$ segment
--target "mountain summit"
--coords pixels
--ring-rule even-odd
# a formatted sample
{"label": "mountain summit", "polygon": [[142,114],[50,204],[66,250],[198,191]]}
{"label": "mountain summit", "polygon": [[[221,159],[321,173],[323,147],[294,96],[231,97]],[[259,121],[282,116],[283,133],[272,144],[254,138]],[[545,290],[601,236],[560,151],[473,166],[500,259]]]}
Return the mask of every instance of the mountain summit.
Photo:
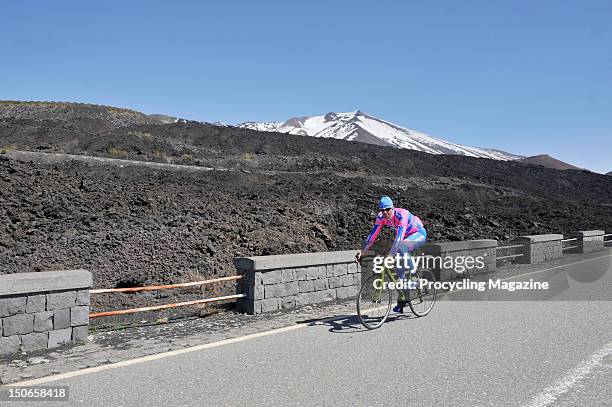
{"label": "mountain summit", "polygon": [[545,167],[550,168],[561,170],[574,169],[582,169],[562,161],[556,159],[546,154],[541,154],[539,155],[533,156],[521,159],[521,161],[530,164],[541,165]]}
{"label": "mountain summit", "polygon": [[353,112],[339,113],[332,112],[319,116],[309,116],[292,118],[284,122],[249,122],[238,124],[237,127],[246,128],[261,131],[277,132],[316,137],[331,138],[399,148],[415,150],[433,154],[453,154],[502,160],[516,160],[524,157],[493,149],[470,147],[447,141],[370,116],[358,110]]}

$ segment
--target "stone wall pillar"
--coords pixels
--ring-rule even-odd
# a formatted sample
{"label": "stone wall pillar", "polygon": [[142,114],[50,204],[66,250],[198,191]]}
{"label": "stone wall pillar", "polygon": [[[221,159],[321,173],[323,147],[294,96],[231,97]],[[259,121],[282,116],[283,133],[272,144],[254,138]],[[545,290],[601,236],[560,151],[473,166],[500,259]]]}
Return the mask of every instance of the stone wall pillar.
{"label": "stone wall pillar", "polygon": [[244,279],[237,282],[236,290],[237,294],[244,294],[247,296],[238,300],[236,306],[239,311],[251,314],[290,309],[309,304],[322,303],[356,296],[361,284],[361,277],[357,264],[353,261],[357,250],[347,251],[312,253],[270,256],[242,257],[235,259],[234,263],[239,274],[244,275]]}
{"label": "stone wall pillar", "polygon": [[524,256],[518,257],[516,259],[516,263],[529,264],[539,263],[560,258],[562,255],[562,244],[563,234],[544,234],[542,235],[531,235],[519,237],[513,241],[513,244],[522,244]]}
{"label": "stone wall pillar", "polygon": [[92,284],[92,274],[85,270],[57,271],[0,275],[0,356],[5,356],[20,352],[26,352],[52,348],[71,342],[86,341],[88,333],[90,296],[88,291]]}
{"label": "stone wall pillar", "polygon": [[438,281],[452,280],[452,279],[472,276],[476,274],[487,273],[496,271],[496,249],[499,243],[495,240],[489,239],[480,239],[478,240],[458,241],[450,242],[430,243],[425,246],[422,251],[417,251],[416,255],[433,256],[421,268],[428,268],[432,269]]}
{"label": "stone wall pillar", "polygon": [[604,230],[589,230],[587,231],[580,231],[574,232],[570,234],[571,238],[577,238],[577,241],[570,242],[572,246],[579,246],[572,252],[581,253],[586,253],[605,249],[604,248]]}

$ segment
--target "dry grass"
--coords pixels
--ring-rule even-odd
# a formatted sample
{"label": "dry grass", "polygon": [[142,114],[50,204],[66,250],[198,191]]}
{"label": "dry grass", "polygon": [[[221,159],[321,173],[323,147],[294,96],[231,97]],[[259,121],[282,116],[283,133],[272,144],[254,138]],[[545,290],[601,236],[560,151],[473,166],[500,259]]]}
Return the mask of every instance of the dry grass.
{"label": "dry grass", "polygon": [[[206,298],[212,298],[221,296],[222,292],[221,283],[213,283],[211,284],[207,284],[185,288],[185,291],[201,295],[203,299]],[[204,316],[219,312],[222,308],[218,305],[213,303],[207,304],[199,304],[192,306],[198,312],[199,316]],[[197,271],[189,271],[184,274],[183,282],[190,282],[203,281],[209,279],[203,276]]]}
{"label": "dry grass", "polygon": [[[202,276],[199,272],[191,270],[184,273],[183,283],[202,281],[206,279],[204,276]],[[200,294],[204,294],[203,286],[194,286],[185,288],[185,291],[192,293]]]}
{"label": "dry grass", "polygon": [[256,157],[254,153],[252,153],[248,152],[250,153],[245,153],[240,156],[240,159],[246,161],[253,161],[255,158]]}
{"label": "dry grass", "polygon": [[12,145],[8,145],[1,148],[0,149],[0,154],[6,154],[15,149],[16,148]]}
{"label": "dry grass", "polygon": [[153,150],[153,155],[158,158],[167,158],[167,156],[166,152],[161,149],[157,148]]}
{"label": "dry grass", "polygon": [[127,152],[124,150],[117,148],[113,147],[108,149],[108,154],[109,154],[114,157],[122,157],[127,155]]}

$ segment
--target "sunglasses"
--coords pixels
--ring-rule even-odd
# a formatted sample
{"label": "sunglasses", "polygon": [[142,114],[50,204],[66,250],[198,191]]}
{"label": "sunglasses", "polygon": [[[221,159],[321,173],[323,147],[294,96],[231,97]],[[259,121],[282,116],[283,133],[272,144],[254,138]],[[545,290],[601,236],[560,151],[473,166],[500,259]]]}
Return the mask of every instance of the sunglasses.
{"label": "sunglasses", "polygon": [[381,209],[381,211],[386,212],[387,212],[393,209],[394,208],[383,208],[385,209]]}

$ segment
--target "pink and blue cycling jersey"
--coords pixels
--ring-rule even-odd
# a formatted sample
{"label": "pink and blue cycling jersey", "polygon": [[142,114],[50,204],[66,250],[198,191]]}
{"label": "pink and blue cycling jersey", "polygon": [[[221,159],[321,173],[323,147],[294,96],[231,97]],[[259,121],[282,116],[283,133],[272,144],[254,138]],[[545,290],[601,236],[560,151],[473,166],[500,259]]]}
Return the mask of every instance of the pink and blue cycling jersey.
{"label": "pink and blue cycling jersey", "polygon": [[374,225],[363,247],[364,252],[368,250],[373,244],[381,230],[385,225],[396,229],[396,233],[395,242],[391,252],[394,253],[398,251],[403,252],[405,249],[411,252],[422,246],[425,242],[426,238],[426,232],[421,219],[405,209],[401,208],[393,208],[393,214],[389,220],[386,219],[383,212],[379,212]]}

